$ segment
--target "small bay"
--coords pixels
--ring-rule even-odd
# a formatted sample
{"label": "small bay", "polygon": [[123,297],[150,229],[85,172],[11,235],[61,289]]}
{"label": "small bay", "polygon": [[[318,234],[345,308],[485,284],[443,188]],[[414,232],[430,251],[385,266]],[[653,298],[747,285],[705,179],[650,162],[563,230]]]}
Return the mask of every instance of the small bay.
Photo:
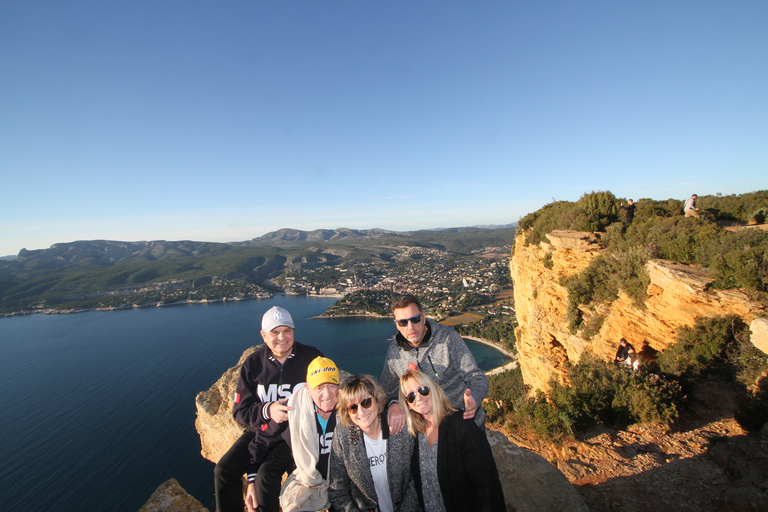
{"label": "small bay", "polygon": [[[234,365],[246,348],[263,342],[259,335],[261,314],[274,304],[289,309],[296,323],[296,340],[317,347],[347,372],[380,375],[388,343],[395,331],[391,319],[362,318],[314,319],[335,302],[332,298],[278,296],[264,300],[63,315],[40,315],[0,318],[0,458],[6,463],[0,466],[0,492],[5,511],[25,511],[35,507],[60,511],[137,511],[158,485],[172,477],[213,511],[213,464],[200,456],[200,441],[194,427],[196,393],[208,389],[226,370]],[[506,363],[508,358],[491,347],[467,341],[484,371]]]}

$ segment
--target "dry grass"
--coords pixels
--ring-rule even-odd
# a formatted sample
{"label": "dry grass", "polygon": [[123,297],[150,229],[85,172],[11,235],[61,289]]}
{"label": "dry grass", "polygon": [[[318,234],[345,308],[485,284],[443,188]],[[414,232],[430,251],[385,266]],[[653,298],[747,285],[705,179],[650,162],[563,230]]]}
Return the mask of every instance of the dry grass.
{"label": "dry grass", "polygon": [[466,324],[477,321],[482,320],[484,317],[478,314],[472,313],[465,313],[458,315],[449,317],[440,322],[441,324],[449,326],[453,326]]}

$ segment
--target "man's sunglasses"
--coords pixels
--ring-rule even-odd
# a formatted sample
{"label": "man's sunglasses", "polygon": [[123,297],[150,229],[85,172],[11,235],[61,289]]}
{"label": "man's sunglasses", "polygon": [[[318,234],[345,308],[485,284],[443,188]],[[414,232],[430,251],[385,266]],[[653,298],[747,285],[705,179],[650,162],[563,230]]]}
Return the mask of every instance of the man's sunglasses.
{"label": "man's sunglasses", "polygon": [[356,414],[358,411],[358,405],[364,409],[368,409],[371,407],[373,398],[369,397],[362,400],[359,404],[357,403],[347,406],[347,409],[350,414]]}
{"label": "man's sunglasses", "polygon": [[[430,388],[426,386],[422,386],[417,389],[419,394],[425,397],[429,395],[430,391]],[[416,398],[416,394],[415,392],[411,392],[406,395],[406,400],[411,404],[415,402]]]}
{"label": "man's sunglasses", "polygon": [[422,316],[420,315],[416,315],[412,317],[407,319],[395,320],[396,324],[402,327],[406,327],[410,321],[413,325],[418,325],[421,321]]}

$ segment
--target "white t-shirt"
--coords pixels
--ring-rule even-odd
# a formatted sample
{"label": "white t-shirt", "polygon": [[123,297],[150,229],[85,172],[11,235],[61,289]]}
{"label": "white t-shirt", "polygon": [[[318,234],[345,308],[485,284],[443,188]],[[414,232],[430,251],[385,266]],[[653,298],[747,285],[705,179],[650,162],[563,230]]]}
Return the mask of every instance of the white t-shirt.
{"label": "white t-shirt", "polygon": [[388,481],[387,472],[387,452],[386,454],[387,441],[382,438],[381,431],[377,439],[373,440],[366,435],[363,435],[371,473],[374,483],[375,489],[378,499],[378,507],[380,512],[394,512]]}

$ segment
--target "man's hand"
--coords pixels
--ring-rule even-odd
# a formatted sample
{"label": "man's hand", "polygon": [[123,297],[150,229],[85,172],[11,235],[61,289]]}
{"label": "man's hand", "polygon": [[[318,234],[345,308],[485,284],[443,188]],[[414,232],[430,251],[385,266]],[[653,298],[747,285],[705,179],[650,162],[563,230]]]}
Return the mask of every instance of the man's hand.
{"label": "man's hand", "polygon": [[477,410],[477,404],[474,398],[471,394],[470,389],[467,389],[464,394],[465,411],[463,415],[463,419],[471,419],[475,417]]}
{"label": "man's hand", "polygon": [[390,405],[387,414],[387,420],[391,434],[396,434],[400,432],[405,425],[406,421],[405,413],[399,403],[395,402]]}
{"label": "man's hand", "polygon": [[288,420],[288,412],[291,408],[286,405],[288,398],[276,401],[270,404],[269,409],[269,414],[271,419],[277,423],[281,423]]}
{"label": "man's hand", "polygon": [[256,496],[255,483],[249,483],[247,487],[245,502],[248,512],[256,512],[259,506],[258,501]]}

